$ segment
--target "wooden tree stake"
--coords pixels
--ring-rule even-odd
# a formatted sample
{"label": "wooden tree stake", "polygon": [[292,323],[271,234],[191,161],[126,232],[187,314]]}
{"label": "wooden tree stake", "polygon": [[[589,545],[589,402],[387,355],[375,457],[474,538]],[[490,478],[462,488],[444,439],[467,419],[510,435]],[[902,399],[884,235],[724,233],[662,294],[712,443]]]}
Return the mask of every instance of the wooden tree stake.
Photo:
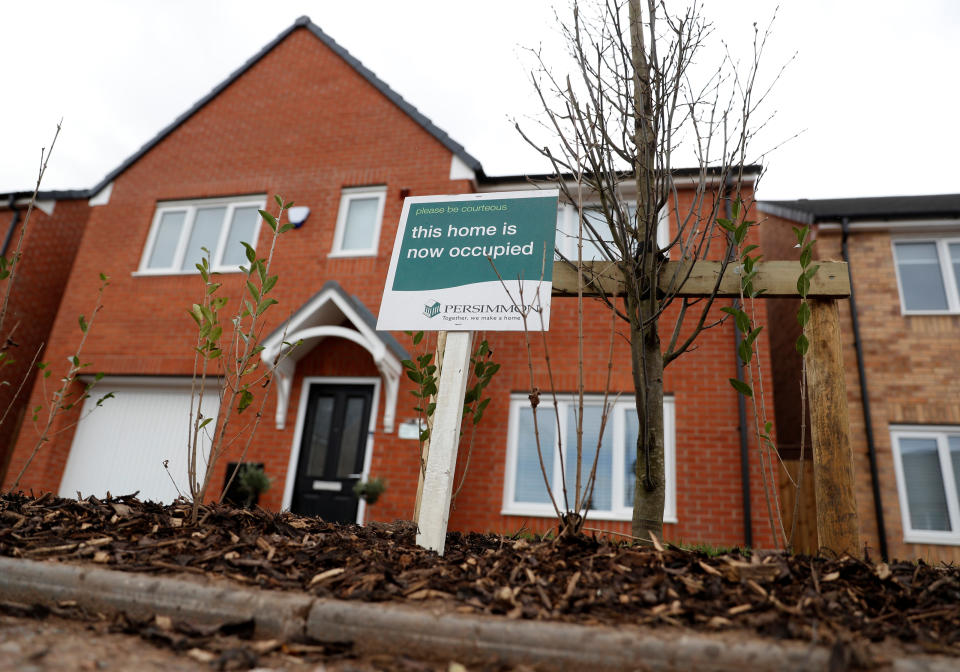
{"label": "wooden tree stake", "polygon": [[422,492],[416,541],[420,546],[443,554],[447,527],[467,381],[469,377],[473,332],[449,332],[447,336],[439,382],[430,440],[430,446]]}
{"label": "wooden tree stake", "polygon": [[854,466],[849,434],[849,423],[838,310],[836,300],[810,300],[811,316],[807,333],[810,340],[808,355],[808,385],[810,397],[811,431],[815,488],[817,507],[817,530],[820,550],[839,555],[845,553],[860,558],[861,550],[858,515],[854,486]]}

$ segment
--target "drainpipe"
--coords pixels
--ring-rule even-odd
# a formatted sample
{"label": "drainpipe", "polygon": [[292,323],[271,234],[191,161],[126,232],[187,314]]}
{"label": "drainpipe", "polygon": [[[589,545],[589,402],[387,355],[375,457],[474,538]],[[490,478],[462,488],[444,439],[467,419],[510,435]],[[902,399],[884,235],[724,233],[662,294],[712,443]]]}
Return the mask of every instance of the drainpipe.
{"label": "drainpipe", "polygon": [[[750,548],[753,544],[751,492],[750,483],[749,455],[748,436],[749,428],[747,422],[746,402],[744,395],[737,393],[740,451],[740,458],[743,514],[744,528],[744,546]],[[736,365],[736,375],[739,380],[743,380],[744,368],[739,356],[739,352],[742,336],[739,329],[734,328],[735,344],[734,358]],[[727,219],[732,219],[732,205],[730,199],[730,187],[728,183],[727,189],[726,212]],[[740,307],[739,297],[733,302],[736,308]]]}
{"label": "drainpipe", "polygon": [[1,247],[0,248],[0,256],[5,257],[20,217],[20,211],[15,208],[15,196],[12,192],[9,197],[8,206],[13,215]]}
{"label": "drainpipe", "polygon": [[856,355],[862,406],[865,425],[873,498],[878,531],[878,543],[881,557],[885,562],[888,558],[888,552],[881,498],[876,453],[863,352],[859,326],[858,313],[848,252],[849,218],[845,217],[841,219],[842,241],[841,249],[843,262],[847,262],[850,284],[850,295],[849,300]]}

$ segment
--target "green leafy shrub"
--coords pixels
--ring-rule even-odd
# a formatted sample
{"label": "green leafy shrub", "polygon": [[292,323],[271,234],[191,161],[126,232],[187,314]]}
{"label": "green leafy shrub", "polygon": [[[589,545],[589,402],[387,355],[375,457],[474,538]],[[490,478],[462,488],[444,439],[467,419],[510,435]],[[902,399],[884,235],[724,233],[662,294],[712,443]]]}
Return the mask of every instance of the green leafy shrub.
{"label": "green leafy shrub", "polygon": [[[243,299],[232,313],[226,313],[227,298],[217,294],[222,284],[210,265],[209,250],[204,248],[205,257],[196,266],[203,282],[203,298],[187,311],[196,324],[197,333],[188,453],[188,491],[193,502],[191,523],[196,523],[200,504],[205,500],[216,465],[240,434],[246,432],[239,462],[244,460],[262,416],[262,406],[274,377],[273,373],[280,358],[265,367],[259,356],[264,347],[261,342],[264,314],[278,300],[269,295],[278,281],[278,276],[269,274],[279,236],[293,228],[291,223],[280,225],[280,217],[294,204],[275,195],[278,212],[276,217],[264,209],[259,214],[272,232],[267,255],[259,258],[250,243],[243,242],[248,265],[240,267],[245,289]],[[261,388],[261,405],[248,425],[237,434],[228,431],[237,416],[249,409],[254,399],[253,389]],[[205,417],[201,411],[204,395],[217,394],[221,401],[217,417]],[[223,489],[226,493],[237,474],[236,469]],[[203,455],[203,444],[208,441],[210,445],[208,457]],[[206,467],[200,464],[206,457]]]}

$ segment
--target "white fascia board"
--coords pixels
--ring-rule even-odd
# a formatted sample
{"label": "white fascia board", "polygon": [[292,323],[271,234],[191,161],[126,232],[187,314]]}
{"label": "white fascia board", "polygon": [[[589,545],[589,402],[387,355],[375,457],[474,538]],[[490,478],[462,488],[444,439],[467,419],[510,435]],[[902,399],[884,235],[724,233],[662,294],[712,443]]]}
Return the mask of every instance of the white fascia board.
{"label": "white fascia board", "polygon": [[289,341],[289,335],[303,330],[305,323],[316,315],[319,309],[330,300],[331,294],[335,294],[334,289],[327,289],[319,294],[298,310],[286,324],[284,331],[278,331],[270,338],[265,339],[262,343],[264,347],[260,357],[265,361],[272,361],[280,351],[284,340]]}
{"label": "white fascia board", "polygon": [[[546,179],[539,179],[535,182],[525,179],[494,184],[477,184],[477,191],[483,193],[490,193],[506,191],[543,189],[548,188],[555,188],[556,180]],[[695,188],[701,184],[701,178],[697,176],[683,176],[673,178],[673,186],[678,189]],[[628,177],[621,181],[619,186],[624,196],[630,198],[636,193],[636,181]],[[703,185],[708,188],[722,186],[722,181],[716,177],[707,175],[703,180]],[[750,174],[744,176],[742,184],[753,187],[759,175]],[[595,198],[588,189],[588,185],[583,184],[584,198],[588,200]],[[574,180],[570,179],[565,181],[568,188],[572,191],[576,190],[577,184]]]}
{"label": "white fascia board", "polygon": [[[147,376],[133,374],[129,375],[111,375],[105,376],[98,381],[93,375],[79,375],[79,380],[86,384],[95,382],[99,388],[107,385],[112,386],[189,387],[193,381],[193,376]],[[218,384],[223,376],[206,375],[207,380]]]}
{"label": "white fascia board", "polygon": [[[861,232],[878,232],[882,231],[899,232],[913,232],[918,233],[928,231],[960,230],[960,218],[951,218],[949,219],[912,220],[864,220],[850,223],[848,227],[850,231]],[[823,222],[817,225],[821,232],[837,232],[842,230],[842,225],[838,222]]]}

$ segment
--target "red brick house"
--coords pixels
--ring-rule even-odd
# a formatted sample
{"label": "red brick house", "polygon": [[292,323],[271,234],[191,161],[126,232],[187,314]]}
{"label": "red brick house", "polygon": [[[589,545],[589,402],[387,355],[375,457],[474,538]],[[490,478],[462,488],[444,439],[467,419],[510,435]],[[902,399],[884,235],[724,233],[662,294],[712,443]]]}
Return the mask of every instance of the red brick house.
{"label": "red brick house", "polygon": [[[193,265],[201,244],[210,248],[227,296],[237,296],[242,240],[266,241],[256,210],[270,204],[275,193],[310,209],[304,222],[281,239],[275,258],[279,304],[268,313],[267,335],[291,315],[287,335],[305,341],[283,365],[266,401],[263,421],[247,461],[263,464],[274,485],[259,502],[270,509],[288,508],[350,521],[410,519],[417,485],[418,443],[398,429],[415,417],[411,387],[399,363],[415,350],[407,335],[376,332],[373,311],[378,307],[404,197],[532,188],[523,176],[489,177],[478,161],[306,18],[300,19],[86,194],[55,208],[87,207],[86,224],[43,359],[63,363],[77,343],[77,315],[88,312],[102,271],[113,279],[83,356],[106,375],[98,389],[117,394],[101,409],[62,416],[55,436],[28,470],[22,487],[68,495],[139,490],[143,498],[172,499],[185,484],[174,485],[161,464],[167,459],[174,482],[183,474],[195,328],[186,311],[203,290]],[[726,380],[736,375],[734,334],[729,329],[712,329],[666,373],[667,538],[679,541],[772,546],[752,432],[738,420],[738,399]],[[502,369],[488,389],[492,401],[478,430],[465,483],[450,516],[451,530],[542,531],[554,524],[530,438],[527,360],[522,333],[487,334]],[[636,431],[627,343],[616,339],[613,392],[620,393],[604,434],[590,527],[628,533],[633,478],[629,446]],[[562,419],[559,433],[566,433],[576,382],[576,300],[555,299],[549,338]],[[586,305],[586,423],[595,440],[606,373],[609,313],[595,301]],[[386,479],[388,489],[370,508],[351,494],[354,481],[375,477]],[[27,426],[21,432],[4,482],[8,486],[37,439]],[[676,181],[682,207],[691,197],[692,183],[680,172]],[[559,481],[559,462],[547,454],[548,469]],[[43,404],[42,391],[35,385],[28,405]],[[770,376],[768,350],[761,348],[760,366]],[[567,210],[561,210],[558,227],[569,227]],[[319,429],[335,425],[344,429],[333,436]],[[545,381],[541,354],[533,363]],[[214,478],[222,483],[226,460]]]}
{"label": "red brick house", "polygon": [[[782,201],[761,202],[765,248],[773,254],[795,243],[790,225],[810,224],[818,241],[814,249],[821,259],[848,261],[853,291],[850,301],[840,301],[840,314],[861,532],[861,538],[873,552],[894,558],[960,562],[960,290],[960,195],[923,196]],[[772,343],[777,363],[774,380],[779,435],[783,444],[797,443],[799,435],[799,362],[791,357],[795,306],[785,299],[771,306],[770,320],[783,326],[780,341]]]}

